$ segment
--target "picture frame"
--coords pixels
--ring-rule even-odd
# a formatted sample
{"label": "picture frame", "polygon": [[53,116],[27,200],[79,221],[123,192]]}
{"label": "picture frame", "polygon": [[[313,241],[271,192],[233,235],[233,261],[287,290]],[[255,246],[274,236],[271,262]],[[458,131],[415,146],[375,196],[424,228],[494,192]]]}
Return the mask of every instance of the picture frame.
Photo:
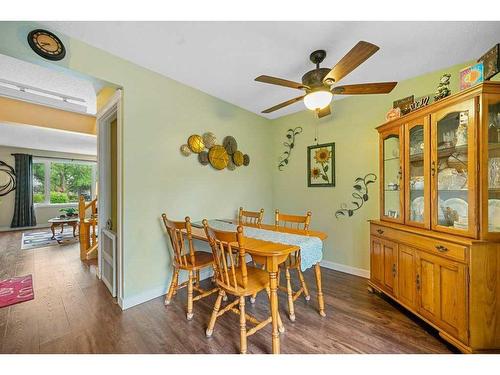
{"label": "picture frame", "polygon": [[482,62],[484,67],[483,78],[484,76],[484,81],[490,80],[494,76],[499,73],[500,69],[500,43],[495,45],[482,56],[478,60],[478,62]]}
{"label": "picture frame", "polygon": [[335,143],[326,143],[309,146],[307,148],[307,179],[308,187],[335,187]]}

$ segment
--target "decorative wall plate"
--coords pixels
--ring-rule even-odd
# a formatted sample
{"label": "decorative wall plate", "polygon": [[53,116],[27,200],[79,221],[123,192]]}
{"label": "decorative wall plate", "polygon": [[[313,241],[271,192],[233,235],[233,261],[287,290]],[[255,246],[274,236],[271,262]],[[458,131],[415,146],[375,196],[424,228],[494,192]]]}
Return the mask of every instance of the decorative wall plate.
{"label": "decorative wall plate", "polygon": [[191,135],[188,139],[188,144],[190,149],[195,153],[200,153],[205,147],[201,136],[197,135]]}
{"label": "decorative wall plate", "polygon": [[182,155],[187,157],[188,156],[191,154],[191,151],[188,145],[187,144],[183,144],[180,148],[180,151]]}
{"label": "decorative wall plate", "polygon": [[243,165],[244,157],[241,151],[235,151],[233,155],[232,156],[233,161],[236,166],[239,166]]}
{"label": "decorative wall plate", "polygon": [[198,159],[200,163],[200,164],[204,165],[208,165],[209,164],[209,160],[208,153],[207,151],[203,151],[198,154]]}
{"label": "decorative wall plate", "polygon": [[224,169],[228,165],[229,157],[229,156],[226,150],[223,146],[218,145],[214,145],[209,151],[209,159],[210,163],[215,169],[220,170]]}
{"label": "decorative wall plate", "polygon": [[209,149],[217,143],[217,141],[216,137],[213,133],[209,132],[207,132],[202,135],[202,139],[204,144],[207,149]]}
{"label": "decorative wall plate", "polygon": [[2,161],[0,161],[0,196],[4,196],[8,194],[12,191],[16,189],[16,174],[14,168]]}
{"label": "decorative wall plate", "polygon": [[228,154],[232,155],[237,149],[237,142],[234,137],[230,136],[226,136],[223,141],[223,145],[226,150]]}
{"label": "decorative wall plate", "polygon": [[250,162],[250,158],[248,154],[244,154],[243,157],[243,165],[248,166]]}
{"label": "decorative wall plate", "polygon": [[236,169],[236,166],[231,159],[228,160],[227,169],[232,171]]}

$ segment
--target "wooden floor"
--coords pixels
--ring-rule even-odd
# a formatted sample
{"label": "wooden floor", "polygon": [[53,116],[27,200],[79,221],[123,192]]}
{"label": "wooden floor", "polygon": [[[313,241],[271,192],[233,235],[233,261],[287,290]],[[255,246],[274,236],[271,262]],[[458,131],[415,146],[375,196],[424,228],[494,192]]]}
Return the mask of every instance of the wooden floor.
{"label": "wooden floor", "polygon": [[[34,274],[35,300],[0,309],[0,353],[237,353],[239,349],[239,326],[238,315],[228,313],[218,319],[212,339],[206,338],[204,332],[215,298],[215,294],[194,304],[195,317],[191,322],[185,319],[186,289],[181,290],[170,306],[165,307],[161,297],[123,312],[100,281],[95,277],[95,266],[81,263],[78,256],[78,245],[57,246],[28,250],[20,250],[21,232],[0,233],[0,280],[16,275]],[[281,337],[281,353],[448,353],[456,351],[437,336],[429,326],[380,296],[367,292],[366,279],[323,268],[323,284],[327,317],[323,319],[317,314],[313,271],[309,270],[304,273],[313,294],[310,302],[299,299],[296,303],[296,322],[290,323],[285,312],[285,296],[280,293],[280,308],[286,331]],[[248,353],[267,353],[271,351],[270,325],[248,339]],[[266,294],[258,296],[254,306],[247,303],[247,312],[263,318],[269,312]],[[203,281],[207,287],[211,281]]]}

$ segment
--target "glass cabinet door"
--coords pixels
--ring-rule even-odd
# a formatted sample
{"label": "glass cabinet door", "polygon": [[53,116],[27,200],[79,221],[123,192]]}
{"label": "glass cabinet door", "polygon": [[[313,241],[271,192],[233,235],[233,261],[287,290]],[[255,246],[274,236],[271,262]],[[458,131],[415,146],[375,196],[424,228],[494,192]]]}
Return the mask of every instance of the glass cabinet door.
{"label": "glass cabinet door", "polygon": [[486,95],[485,100],[487,114],[486,118],[487,130],[485,137],[487,137],[487,165],[487,216],[483,223],[486,222],[485,227],[489,233],[495,233],[500,236],[500,95]]}
{"label": "glass cabinet door", "polygon": [[405,148],[406,152],[405,159],[405,193],[406,223],[410,225],[427,228],[430,228],[430,182],[429,167],[430,149],[429,116],[423,118],[417,119],[405,125]]}
{"label": "glass cabinet door", "polygon": [[432,114],[432,156],[431,167],[432,189],[432,228],[436,230],[470,236],[475,236],[476,226],[475,214],[476,194],[475,178],[476,174],[475,137],[475,98],[454,105]]}
{"label": "glass cabinet door", "polygon": [[402,165],[402,155],[403,151],[402,132],[400,127],[396,129],[386,132],[381,135],[381,167],[382,173],[381,184],[382,196],[381,203],[382,217],[386,220],[402,222],[404,217],[403,212]]}

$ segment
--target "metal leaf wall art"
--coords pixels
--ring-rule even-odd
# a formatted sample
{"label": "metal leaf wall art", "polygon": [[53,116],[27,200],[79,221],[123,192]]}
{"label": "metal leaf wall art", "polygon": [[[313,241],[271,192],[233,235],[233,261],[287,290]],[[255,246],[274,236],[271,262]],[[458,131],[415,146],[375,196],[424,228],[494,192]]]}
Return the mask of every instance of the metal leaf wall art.
{"label": "metal leaf wall art", "polygon": [[[12,191],[16,189],[16,174],[14,168],[2,161],[0,161],[0,196],[4,196],[8,194]],[[7,183],[2,183],[5,179],[1,174],[7,174]]]}
{"label": "metal leaf wall art", "polygon": [[283,144],[286,148],[281,157],[280,160],[278,167],[279,170],[282,171],[284,167],[288,165],[290,156],[293,149],[295,145],[295,137],[303,131],[302,127],[295,127],[297,128],[287,130],[286,137],[287,139]]}
{"label": "metal leaf wall art", "polygon": [[342,216],[347,217],[353,216],[354,212],[360,209],[369,198],[368,193],[368,185],[375,182],[377,179],[377,175],[370,173],[363,177],[357,177],[353,186],[354,192],[352,193],[353,201],[351,201],[352,205],[350,208],[346,203],[341,203],[341,208],[335,212],[335,216],[337,219]]}

